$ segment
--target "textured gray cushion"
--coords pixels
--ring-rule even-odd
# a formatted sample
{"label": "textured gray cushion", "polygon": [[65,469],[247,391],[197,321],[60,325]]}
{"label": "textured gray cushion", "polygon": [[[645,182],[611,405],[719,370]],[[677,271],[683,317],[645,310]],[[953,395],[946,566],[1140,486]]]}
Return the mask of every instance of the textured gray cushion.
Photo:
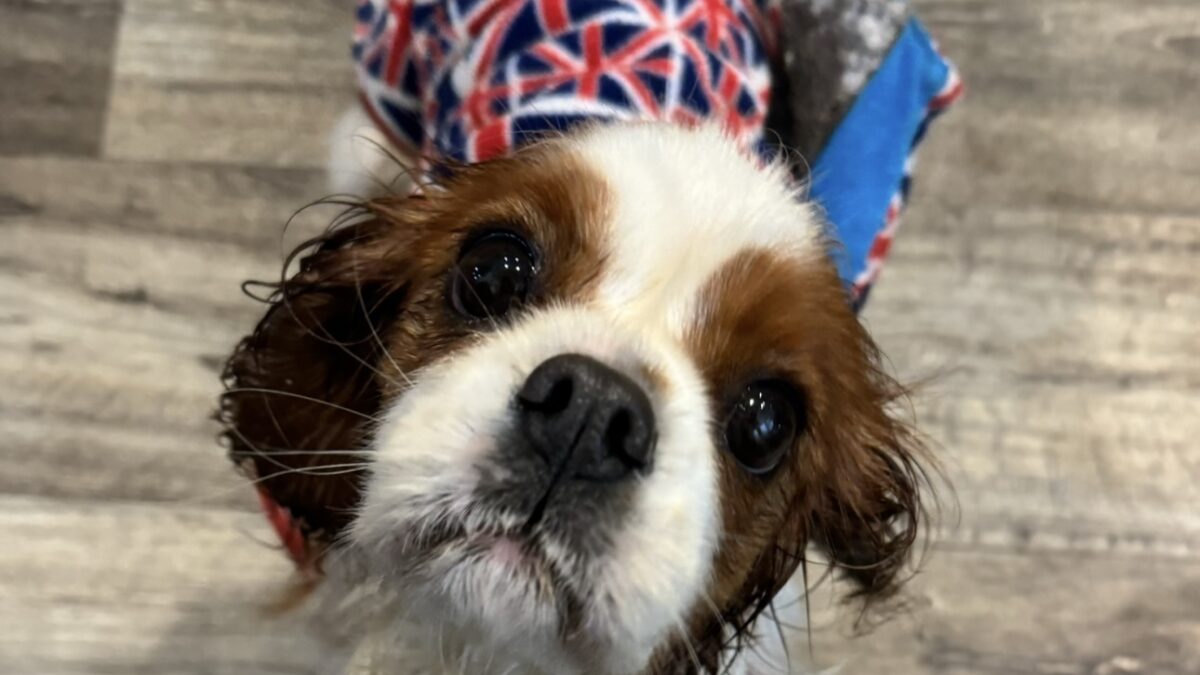
{"label": "textured gray cushion", "polygon": [[[906,0],[781,0],[782,24],[782,48],[779,61],[774,64],[774,83],[773,102],[768,127],[779,135],[787,147],[797,150],[806,162],[812,162],[870,77],[879,66],[910,16]],[[805,166],[796,167],[802,178]]]}

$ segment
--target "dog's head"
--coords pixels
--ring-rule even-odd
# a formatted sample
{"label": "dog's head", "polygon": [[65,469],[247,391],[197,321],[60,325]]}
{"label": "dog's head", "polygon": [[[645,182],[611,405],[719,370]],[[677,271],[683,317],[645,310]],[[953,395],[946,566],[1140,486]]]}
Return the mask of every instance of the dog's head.
{"label": "dog's head", "polygon": [[253,466],[274,501],[293,512],[326,550],[325,565],[349,564],[389,611],[465,631],[489,649],[549,672],[675,672],[679,662],[712,669],[793,573],[810,543],[820,546],[873,598],[893,591],[920,520],[918,449],[908,429],[888,413],[898,387],[880,371],[876,349],[849,307],[816,216],[796,196],[783,167],[760,167],[716,131],[634,124],[593,129],[527,148],[510,158],[458,169],[438,188],[414,197],[379,199],[314,243],[292,277],[278,287],[266,316],[230,360],[223,416],[235,455]]}

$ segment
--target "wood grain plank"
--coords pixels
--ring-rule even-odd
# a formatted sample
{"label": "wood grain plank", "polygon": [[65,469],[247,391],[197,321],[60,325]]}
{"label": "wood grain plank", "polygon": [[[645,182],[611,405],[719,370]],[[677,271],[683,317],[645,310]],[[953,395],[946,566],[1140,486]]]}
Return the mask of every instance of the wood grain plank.
{"label": "wood grain plank", "polygon": [[917,208],[866,316],[897,370],[911,379],[933,378],[916,396],[918,420],[935,441],[957,488],[965,527],[1008,520],[1025,528],[1088,522],[1131,531],[1196,533],[1194,514],[1200,513],[1200,457],[1192,441],[1200,429],[1200,367],[1195,330],[1200,304],[1192,258],[1200,240],[1200,219],[1184,217],[1081,214],[1020,209],[985,211],[963,228],[945,227],[946,214],[922,220]]}
{"label": "wood grain plank", "polygon": [[933,136],[937,154],[922,168],[920,180],[930,189],[917,191],[958,207],[960,215],[986,207],[1008,208],[1018,204],[1066,207],[1086,212],[1095,211],[1194,214],[1200,211],[1200,194],[1190,187],[1200,173],[1200,128],[1192,111],[1200,108],[1200,71],[1188,46],[1200,36],[1200,6],[1186,0],[1141,2],[1136,11],[1120,0],[1011,0],[1001,4],[986,0],[922,0],[914,4],[932,27],[944,51],[958,63],[968,83],[968,95]]}
{"label": "wood grain plank", "polygon": [[328,213],[309,212],[283,237],[283,224],[297,204],[307,200],[321,182],[320,172],[195,165],[173,166],[35,158],[0,161],[0,268],[0,431],[10,440],[0,447],[6,470],[0,474],[0,491],[104,499],[142,499],[177,502],[242,503],[250,499],[215,441],[217,427],[208,418],[217,403],[220,367],[238,338],[251,328],[262,308],[239,293],[238,285],[247,278],[278,278],[281,250],[327,224]]}
{"label": "wood grain plank", "polygon": [[[901,615],[861,638],[853,638],[853,617],[833,603],[831,588],[818,591],[814,598],[813,661],[825,667],[841,665],[844,673],[911,675],[1011,675],[1033,673],[1064,675],[1186,675],[1200,671],[1200,570],[1196,560],[1171,560],[1148,556],[1036,553],[1016,556],[993,551],[935,549],[923,574],[909,588],[912,611]],[[804,657],[809,653],[802,639],[796,641],[793,652]]]}
{"label": "wood grain plank", "polygon": [[962,67],[969,86],[967,98],[939,123],[925,148],[914,202],[865,317],[904,380],[931,380],[915,399],[919,419],[944,458],[961,507],[961,530],[944,535],[970,541],[1047,539],[1103,544],[1106,534],[1129,543],[1143,537],[1151,548],[1194,551],[1200,505],[1200,455],[1192,441],[1200,431],[1200,346],[1194,332],[1200,321],[1200,273],[1193,262],[1200,245],[1200,193],[1189,187],[1200,173],[1200,126],[1193,121],[1200,71],[1181,44],[1200,33],[1200,4],[1150,1],[1133,12],[1119,2],[928,0],[916,3],[946,52]]}
{"label": "wood grain plank", "polygon": [[354,103],[354,82],[349,55],[352,8],[323,0],[201,0],[183,3],[172,0],[127,0],[119,42],[105,144],[106,157],[182,161],[210,161],[269,166],[322,166],[328,153],[325,143],[336,117]]}
{"label": "wood grain plank", "polygon": [[220,389],[218,366],[236,338],[236,332],[199,318],[190,321],[150,307],[137,308],[37,283],[22,284],[0,278],[0,312],[19,320],[0,327],[0,379],[0,431],[8,441],[0,445],[0,457],[6,468],[0,475],[0,492],[77,497],[212,501],[223,504],[250,493],[233,489],[239,482],[215,440],[217,428],[208,420]]}
{"label": "wood grain plank", "polygon": [[285,238],[282,226],[297,206],[321,194],[322,173],[308,170],[247,168],[201,164],[158,165],[134,162],[101,162],[38,158],[0,160],[0,320],[0,411],[0,429],[10,441],[0,447],[7,470],[0,475],[0,489],[13,493],[197,503],[245,503],[252,494],[235,475],[215,440],[216,426],[207,419],[216,406],[220,366],[238,338],[251,328],[262,308],[243,297],[237,287],[245,278],[277,278],[282,250],[326,225],[332,212],[313,211],[296,220]]}
{"label": "wood grain plank", "polygon": [[[281,242],[285,222],[302,206],[327,195],[324,171],[304,168],[267,168],[178,161],[172,163],[101,161],[54,157],[0,158],[0,224],[35,229],[45,225],[78,230],[113,228],[130,235],[141,233],[166,243],[177,237],[176,247],[194,241],[236,244],[255,254],[279,256],[285,248],[325,226],[336,210],[315,210],[303,213],[292,225],[299,231]],[[14,258],[14,250],[5,250],[0,256]]]}
{"label": "wood grain plank", "polygon": [[25,545],[0,547],[0,671],[14,675],[80,674],[284,674],[317,673],[321,654],[305,632],[304,616],[272,620],[264,611],[287,578],[289,564],[282,554],[256,542],[269,540],[269,529],[258,515],[224,510],[178,508],[166,509],[136,504],[110,504],[0,497],[0,539]]}
{"label": "wood grain plank", "polygon": [[121,7],[121,0],[47,0],[39,2],[4,2],[0,7],[0,155],[43,154],[96,156],[100,149],[111,76],[112,58]]}
{"label": "wood grain plank", "polygon": [[[254,543],[270,535],[255,514],[219,509],[175,508],[123,503],[94,504],[34,498],[0,497],[0,538],[32,543],[26,547],[0,547],[0,666],[4,673],[311,673],[322,656],[305,631],[304,615],[280,622],[265,619],[259,611],[288,574],[283,554]],[[925,571],[909,589],[914,609],[864,638],[851,638],[849,627],[855,615],[833,603],[833,586],[824,586],[814,594],[813,660],[822,665],[841,664],[848,673],[943,674],[1042,672],[1094,675],[1128,672],[1183,675],[1200,665],[1200,617],[1193,610],[1200,597],[1200,562],[1128,555],[1039,552],[1018,557],[998,548],[967,550],[942,547],[932,553]],[[792,643],[797,658],[807,660],[807,642],[801,632]]]}
{"label": "wood grain plank", "polygon": [[[251,327],[259,310],[236,290],[240,280],[275,267],[232,245],[172,242],[102,230],[86,232],[56,230],[49,223],[33,233],[21,226],[0,228],[0,245],[7,250],[37,250],[23,257],[24,269],[0,276],[0,314],[6,318],[0,329],[0,375],[6,383],[0,390],[0,426],[11,440],[0,448],[7,469],[0,477],[0,491],[102,498],[205,499],[214,493],[228,501],[235,478],[215,439],[217,428],[208,420],[220,390],[219,368],[235,341]],[[130,257],[145,262],[128,266]]]}

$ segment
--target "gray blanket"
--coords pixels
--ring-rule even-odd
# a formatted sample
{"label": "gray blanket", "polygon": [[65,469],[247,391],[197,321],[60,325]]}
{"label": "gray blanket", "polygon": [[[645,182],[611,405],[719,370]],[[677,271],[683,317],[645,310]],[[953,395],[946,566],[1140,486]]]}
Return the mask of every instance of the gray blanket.
{"label": "gray blanket", "polygon": [[[768,128],[778,134],[786,147],[797,150],[808,163],[812,162],[871,76],[879,66],[909,18],[909,9],[907,0],[782,0],[782,50],[773,68],[774,93]],[[796,166],[801,173],[805,166]]]}

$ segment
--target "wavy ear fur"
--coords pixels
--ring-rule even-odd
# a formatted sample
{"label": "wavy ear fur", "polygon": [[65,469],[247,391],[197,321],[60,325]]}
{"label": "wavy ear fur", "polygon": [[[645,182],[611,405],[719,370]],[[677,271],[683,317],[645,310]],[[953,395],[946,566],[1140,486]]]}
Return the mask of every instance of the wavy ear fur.
{"label": "wavy ear fur", "polygon": [[937,468],[918,433],[898,415],[897,404],[908,399],[908,391],[882,370],[881,357],[871,338],[863,331],[861,339],[867,364],[863,374],[870,394],[858,400],[866,405],[848,406],[838,424],[845,429],[832,441],[839,457],[843,458],[835,483],[825,490],[809,524],[811,541],[827,556],[835,571],[854,584],[849,599],[862,599],[864,612],[895,596],[908,577],[918,536],[929,520],[923,497],[933,489],[925,467]]}
{"label": "wavy ear fur", "polygon": [[[879,369],[872,367],[868,374],[873,394],[868,405],[844,411],[836,425],[844,428],[826,437],[840,463],[833,481],[811,496],[799,495],[795,511],[809,513],[807,518],[795,518],[780,534],[776,548],[764,552],[747,595],[759,599],[743,617],[755,618],[772,610],[771,601],[802,564],[805,583],[810,587],[825,574],[809,575],[806,547],[812,545],[829,559],[829,573],[850,581],[853,587],[845,599],[861,602],[860,628],[870,627],[881,608],[884,616],[912,572],[914,549],[920,532],[930,521],[923,498],[933,488],[925,467],[936,467],[917,433],[908,424],[892,414],[893,402],[908,395],[903,388]],[[877,358],[876,350],[864,332],[863,337],[872,362]]]}
{"label": "wavy ear fur", "polygon": [[816,517],[814,524],[814,541],[837,571],[855,585],[850,597],[865,600],[864,610],[895,596],[904,582],[920,527],[924,527],[927,519],[921,496],[922,487],[928,482],[916,461],[902,450],[873,448],[867,451],[871,458],[870,482],[854,505],[835,502],[835,506]]}
{"label": "wavy ear fur", "polygon": [[[306,535],[326,542],[346,524],[358,499],[361,457],[348,451],[361,450],[365,434],[381,405],[383,384],[378,371],[386,322],[398,316],[407,294],[405,255],[396,255],[396,228],[385,219],[354,211],[359,217],[299,246],[284,265],[285,278],[278,283],[256,285],[269,289],[268,309],[252,333],[241,341],[226,364],[223,377],[226,387],[218,413],[231,458],[251,476],[258,479],[270,499],[289,511]],[[288,279],[286,269],[299,257],[298,270]]]}

